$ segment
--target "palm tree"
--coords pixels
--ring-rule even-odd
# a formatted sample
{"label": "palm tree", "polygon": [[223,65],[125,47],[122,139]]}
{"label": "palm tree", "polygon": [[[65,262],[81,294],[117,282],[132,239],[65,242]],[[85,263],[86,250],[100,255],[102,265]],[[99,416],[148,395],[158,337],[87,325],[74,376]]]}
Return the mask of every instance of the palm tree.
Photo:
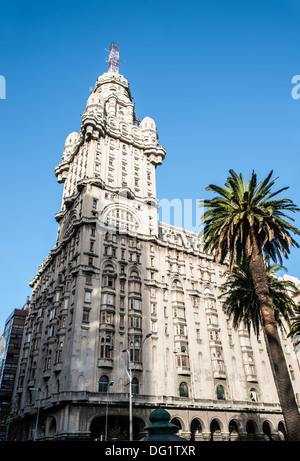
{"label": "palm tree", "polygon": [[295,348],[299,349],[300,343],[300,306],[298,305],[294,310],[294,315],[291,319],[292,323],[291,328],[291,332],[290,330],[289,336],[292,336]]}
{"label": "palm tree", "polygon": [[[235,265],[232,271],[228,275],[226,282],[220,288],[222,294],[220,298],[223,302],[223,309],[226,314],[233,322],[233,327],[237,329],[243,321],[250,334],[251,326],[258,338],[262,322],[260,308],[257,296],[256,294],[250,269],[247,261],[241,261],[239,266]],[[271,303],[273,309],[276,322],[282,331],[286,333],[285,323],[281,321],[283,317],[290,330],[290,322],[299,306],[293,301],[293,295],[298,295],[299,292],[294,283],[286,280],[279,280],[276,276],[276,272],[285,268],[277,264],[266,266],[266,271]]]}
{"label": "palm tree", "polygon": [[252,172],[251,179],[245,184],[242,174],[238,175],[231,169],[230,174],[224,188],[214,185],[210,185],[205,189],[219,194],[210,200],[204,200],[205,211],[203,215],[205,251],[213,252],[217,263],[223,263],[228,256],[229,271],[232,271],[235,262],[239,265],[243,258],[248,262],[255,292],[260,309],[261,320],[270,356],[273,373],[286,426],[289,440],[300,440],[300,417],[284,355],[280,341],[275,317],[271,302],[265,265],[265,261],[271,260],[276,263],[282,264],[282,256],[287,258],[292,246],[299,247],[298,243],[292,238],[291,233],[299,235],[300,231],[289,222],[294,220],[287,213],[300,211],[290,199],[274,199],[274,197],[288,188],[286,187],[274,192],[271,190],[277,178],[271,180],[273,171],[263,180],[258,183],[256,174]]}

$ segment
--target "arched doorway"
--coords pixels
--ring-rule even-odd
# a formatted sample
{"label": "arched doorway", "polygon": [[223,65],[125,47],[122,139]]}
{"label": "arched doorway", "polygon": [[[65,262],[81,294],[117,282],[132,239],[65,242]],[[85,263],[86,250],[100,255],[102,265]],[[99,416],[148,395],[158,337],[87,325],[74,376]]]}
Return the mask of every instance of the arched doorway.
{"label": "arched doorway", "polygon": [[240,439],[239,436],[239,432],[237,423],[235,420],[231,420],[229,424],[229,440],[232,441],[237,441]]}
{"label": "arched doorway", "polygon": [[56,421],[54,417],[52,417],[49,425],[48,436],[48,438],[53,439],[54,439],[54,438],[56,431]]}
{"label": "arched doorway", "polygon": [[246,425],[247,437],[247,441],[255,441],[256,439],[257,426],[255,422],[253,420],[249,420]]}
{"label": "arched doorway", "polygon": [[[108,415],[107,422],[107,440],[111,440],[120,441],[129,440],[129,420],[128,416],[112,415]],[[96,441],[105,441],[105,433],[106,419],[105,415],[94,418],[90,426],[90,439]],[[146,425],[142,419],[133,416],[133,440],[139,440],[141,437],[141,433]]]}
{"label": "arched doorway", "polygon": [[222,441],[221,428],[218,420],[214,419],[215,420],[212,420],[210,427],[211,437],[211,441]]}
{"label": "arched doorway", "polygon": [[285,441],[287,440],[287,436],[284,424],[283,422],[279,422],[278,427],[278,431],[279,437],[281,441]]}
{"label": "arched doorway", "polygon": [[196,418],[192,420],[190,429],[191,435],[190,441],[196,441],[203,440],[202,429],[201,423],[199,419]]}
{"label": "arched doorway", "polygon": [[172,418],[170,422],[175,425],[179,428],[177,433],[177,435],[181,435],[179,434],[181,433],[183,429],[182,424],[179,418],[173,417],[175,418]]}
{"label": "arched doorway", "polygon": [[272,441],[271,434],[271,429],[270,424],[266,421],[265,420],[262,427],[263,429],[263,440],[268,441]]}

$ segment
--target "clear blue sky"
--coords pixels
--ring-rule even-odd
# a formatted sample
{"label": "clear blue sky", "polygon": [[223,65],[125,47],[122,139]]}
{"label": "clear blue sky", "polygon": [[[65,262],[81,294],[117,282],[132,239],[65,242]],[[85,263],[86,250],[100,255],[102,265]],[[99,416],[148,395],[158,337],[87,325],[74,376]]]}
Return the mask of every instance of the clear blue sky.
{"label": "clear blue sky", "polygon": [[[182,2],[174,0],[128,1],[8,1],[0,0],[0,74],[6,78],[6,100],[0,100],[1,203],[1,297],[0,334],[11,310],[22,306],[31,290],[28,284],[56,241],[57,224],[54,216],[61,206],[62,185],[57,184],[53,169],[60,162],[65,139],[70,132],[79,130],[90,87],[107,68],[105,48],[113,41],[119,41],[121,58],[120,72],[129,80],[138,118],[150,116],[156,121],[161,144],[167,149],[166,159],[157,172],[157,198],[199,199],[210,196],[204,189],[210,183],[224,185],[230,167],[248,177],[253,168],[261,179],[272,169],[278,178],[277,187],[291,186],[286,194],[299,206],[300,101],[292,98],[292,76],[300,74],[300,1],[292,0],[203,0]],[[289,273],[300,278],[299,249],[294,249],[286,264]],[[300,220],[298,216],[295,223],[300,227]]]}

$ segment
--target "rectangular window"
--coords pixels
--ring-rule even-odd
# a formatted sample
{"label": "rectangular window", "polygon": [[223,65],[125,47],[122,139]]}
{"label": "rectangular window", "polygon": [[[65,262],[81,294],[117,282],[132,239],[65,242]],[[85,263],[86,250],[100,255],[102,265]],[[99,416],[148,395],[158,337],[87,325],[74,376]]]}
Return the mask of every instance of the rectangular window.
{"label": "rectangular window", "polygon": [[157,321],[151,321],[151,332],[155,332],[155,334],[158,330]]}
{"label": "rectangular window", "polygon": [[132,362],[139,362],[140,360],[140,350],[138,349],[130,349],[130,358]]}
{"label": "rectangular window", "polygon": [[156,312],[156,303],[151,303],[151,314],[154,314],[155,316]]}
{"label": "rectangular window", "polygon": [[136,299],[130,299],[130,308],[133,309],[137,310],[141,310],[142,306],[141,301]]}
{"label": "rectangular window", "polygon": [[114,305],[114,295],[112,294],[104,294],[103,297],[105,299],[104,304],[113,305]]}
{"label": "rectangular window", "polygon": [[113,324],[113,314],[109,312],[103,312],[102,315],[101,322],[104,323],[109,324]]}
{"label": "rectangular window", "polygon": [[83,319],[82,317],[83,322],[89,322],[89,311],[87,310],[83,310]]}
{"label": "rectangular window", "polygon": [[91,292],[89,291],[85,291],[84,300],[84,301],[89,303],[90,301],[91,303]]}
{"label": "rectangular window", "polygon": [[110,349],[110,345],[101,345],[100,352],[100,356],[101,358],[105,358],[109,359],[111,358],[110,355],[111,354]]}
{"label": "rectangular window", "polygon": [[85,283],[88,284],[92,284],[92,275],[91,274],[87,274],[86,277],[86,279]]}
{"label": "rectangular window", "polygon": [[107,287],[114,287],[114,277],[110,276],[104,276],[103,282],[104,280],[104,286]]}
{"label": "rectangular window", "polygon": [[124,326],[124,315],[121,315],[120,318],[120,325],[119,325],[122,329]]}

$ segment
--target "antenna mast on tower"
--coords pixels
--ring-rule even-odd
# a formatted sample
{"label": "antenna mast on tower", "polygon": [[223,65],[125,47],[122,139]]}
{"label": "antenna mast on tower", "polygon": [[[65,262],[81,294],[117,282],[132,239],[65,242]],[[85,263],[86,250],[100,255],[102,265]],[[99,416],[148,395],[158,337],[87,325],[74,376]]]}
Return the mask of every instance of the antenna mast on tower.
{"label": "antenna mast on tower", "polygon": [[117,73],[119,72],[119,43],[117,42],[112,42],[110,46],[109,53],[109,57],[108,61],[109,65],[108,68],[108,72],[112,72]]}

